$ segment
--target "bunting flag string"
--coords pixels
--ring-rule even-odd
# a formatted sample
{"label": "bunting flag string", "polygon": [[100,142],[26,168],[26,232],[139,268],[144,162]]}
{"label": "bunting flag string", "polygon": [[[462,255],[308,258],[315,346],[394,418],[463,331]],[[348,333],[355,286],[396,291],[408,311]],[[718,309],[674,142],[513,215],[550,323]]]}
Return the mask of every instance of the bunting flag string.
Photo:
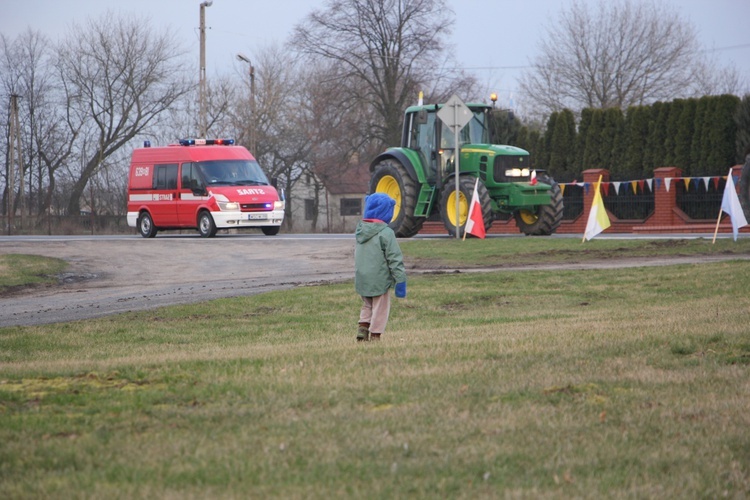
{"label": "bunting flag string", "polygon": [[[608,195],[611,189],[617,195],[629,194],[632,189],[632,193],[637,195],[639,191],[643,193],[647,185],[649,191],[652,192],[659,190],[663,185],[666,191],[669,192],[673,180],[682,181],[686,190],[689,190],[691,182],[702,183],[706,190],[712,188],[718,190],[720,181],[728,176],[704,176],[702,177],[682,177],[674,178],[670,177],[641,179],[628,181],[617,181],[601,182],[602,191],[604,195]],[[566,186],[582,187],[588,193],[592,183],[574,181],[560,184],[559,185],[563,194]],[[739,176],[732,175],[735,186],[739,181]],[[623,184],[628,186],[627,192],[623,192]],[[696,188],[700,186],[697,183]]]}

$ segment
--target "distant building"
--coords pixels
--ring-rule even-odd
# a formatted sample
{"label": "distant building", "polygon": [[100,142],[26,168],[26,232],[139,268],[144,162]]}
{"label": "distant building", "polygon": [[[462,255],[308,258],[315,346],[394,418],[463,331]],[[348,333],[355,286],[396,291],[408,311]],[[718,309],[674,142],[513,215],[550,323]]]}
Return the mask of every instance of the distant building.
{"label": "distant building", "polygon": [[292,214],[288,231],[302,233],[344,233],[353,232],[357,223],[361,218],[370,177],[369,164],[353,163],[347,165],[329,165],[316,167],[313,172],[303,175],[295,185],[291,198]]}

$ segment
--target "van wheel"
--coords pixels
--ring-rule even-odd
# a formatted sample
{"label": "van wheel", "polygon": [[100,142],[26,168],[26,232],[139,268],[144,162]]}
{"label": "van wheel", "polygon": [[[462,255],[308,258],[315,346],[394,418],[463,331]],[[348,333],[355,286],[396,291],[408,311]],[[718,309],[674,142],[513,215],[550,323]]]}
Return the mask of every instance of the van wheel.
{"label": "van wheel", "polygon": [[280,226],[265,226],[261,227],[263,234],[267,236],[273,236],[278,234],[280,229]]}
{"label": "van wheel", "polygon": [[149,213],[147,212],[143,212],[140,217],[138,221],[138,230],[142,237],[147,238],[152,238],[156,236],[157,230]]}
{"label": "van wheel", "polygon": [[214,237],[217,231],[217,229],[212,217],[206,210],[200,213],[198,221],[198,229],[201,237],[207,238]]}

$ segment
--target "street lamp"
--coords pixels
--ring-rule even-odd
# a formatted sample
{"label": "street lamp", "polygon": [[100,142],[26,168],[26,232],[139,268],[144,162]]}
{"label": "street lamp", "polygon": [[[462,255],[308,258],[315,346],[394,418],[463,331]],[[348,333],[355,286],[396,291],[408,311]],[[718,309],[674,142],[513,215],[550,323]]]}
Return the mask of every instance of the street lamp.
{"label": "street lamp", "polygon": [[249,58],[241,53],[237,53],[237,59],[248,64],[249,68],[250,84],[250,106],[251,110],[250,131],[250,150],[254,156],[257,154],[256,149],[256,126],[255,122],[256,118],[255,99],[255,86],[254,67]]}
{"label": "street lamp", "polygon": [[200,64],[199,87],[199,108],[201,133],[204,139],[207,134],[206,109],[206,74],[205,51],[205,8],[209,7],[213,4],[213,0],[206,0],[200,4],[200,22],[199,26],[200,36]]}

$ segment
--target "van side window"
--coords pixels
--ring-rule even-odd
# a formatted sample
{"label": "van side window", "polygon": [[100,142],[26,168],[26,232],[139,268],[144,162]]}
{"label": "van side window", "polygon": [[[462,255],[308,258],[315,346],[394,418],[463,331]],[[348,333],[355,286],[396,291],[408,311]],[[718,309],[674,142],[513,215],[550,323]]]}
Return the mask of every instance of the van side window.
{"label": "van side window", "polygon": [[182,174],[181,178],[182,182],[181,188],[194,190],[197,189],[201,189],[205,187],[203,182],[201,179],[198,168],[191,163],[184,163],[182,166]]}
{"label": "van side window", "polygon": [[167,165],[155,165],[156,171],[153,180],[153,189],[177,189],[178,168],[178,164],[169,164]]}

